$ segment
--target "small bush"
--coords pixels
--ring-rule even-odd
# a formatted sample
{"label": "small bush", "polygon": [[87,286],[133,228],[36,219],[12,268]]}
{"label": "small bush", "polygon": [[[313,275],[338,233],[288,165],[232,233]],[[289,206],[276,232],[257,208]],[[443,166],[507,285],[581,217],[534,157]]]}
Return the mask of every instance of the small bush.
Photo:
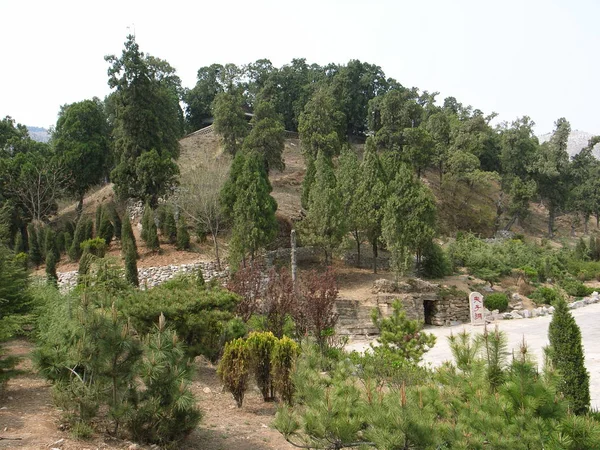
{"label": "small bush", "polygon": [[484,305],[487,309],[491,311],[496,310],[503,312],[507,310],[508,306],[508,295],[501,293],[493,293],[484,297]]}
{"label": "small bush", "polygon": [[565,291],[568,295],[576,297],[581,297],[589,295],[595,290],[586,286],[580,281],[576,279],[570,277],[566,278],[560,282],[560,285]]}
{"label": "small bush", "polygon": [[103,238],[93,238],[95,239],[90,239],[83,241],[80,245],[82,252],[82,254],[87,252],[97,257],[101,258],[105,255],[107,247],[106,243]]}
{"label": "small bush", "polygon": [[555,289],[547,287],[540,287],[532,294],[528,297],[532,300],[538,305],[543,304],[547,304],[554,305],[561,297],[560,293]]}
{"label": "small bush", "polygon": [[433,241],[430,244],[426,246],[423,252],[420,268],[421,274],[426,278],[441,278],[452,273],[450,261],[441,247]]}
{"label": "small bush", "polygon": [[261,391],[264,401],[268,401],[274,398],[274,389],[271,374],[271,364],[273,349],[277,342],[277,338],[270,332],[252,332],[247,339],[247,344],[250,355],[252,370],[254,372],[257,385]]}
{"label": "small bush", "polygon": [[176,246],[177,250],[188,250],[190,247],[190,237],[189,233],[187,229],[187,224],[182,214],[180,214],[176,229]]}
{"label": "small bush", "polygon": [[217,372],[226,389],[231,392],[236,402],[238,408],[242,407],[244,397],[247,387],[250,370],[250,356],[246,342],[240,338],[226,344],[222,359],[219,364]]}
{"label": "small bush", "polygon": [[275,390],[279,395],[282,401],[286,402],[288,405],[292,405],[293,397],[295,389],[292,379],[292,375],[294,371],[297,358],[300,353],[300,349],[297,343],[285,336],[278,340],[275,345],[272,352],[272,374]]}

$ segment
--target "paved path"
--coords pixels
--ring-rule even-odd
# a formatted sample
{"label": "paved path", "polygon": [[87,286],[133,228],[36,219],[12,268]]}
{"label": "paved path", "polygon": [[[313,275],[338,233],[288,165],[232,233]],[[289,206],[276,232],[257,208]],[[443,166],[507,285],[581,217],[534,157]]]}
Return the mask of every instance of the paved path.
{"label": "paved path", "polygon": [[[585,363],[590,375],[590,387],[592,403],[592,407],[600,408],[600,303],[570,311],[581,328],[585,357]],[[530,319],[510,320],[502,320],[496,322],[500,330],[506,333],[508,337],[508,350],[517,352],[524,338],[530,353],[536,357],[540,366],[542,362],[542,348],[548,345],[548,326],[553,316],[545,316]],[[437,343],[424,357],[424,362],[438,367],[442,362],[453,359],[446,338],[452,333],[456,334],[462,331],[463,329],[473,334],[482,332],[483,328],[464,324],[450,327],[427,327],[427,331],[437,335]],[[361,350],[367,347],[368,343],[364,340],[351,342],[347,347],[348,350]]]}

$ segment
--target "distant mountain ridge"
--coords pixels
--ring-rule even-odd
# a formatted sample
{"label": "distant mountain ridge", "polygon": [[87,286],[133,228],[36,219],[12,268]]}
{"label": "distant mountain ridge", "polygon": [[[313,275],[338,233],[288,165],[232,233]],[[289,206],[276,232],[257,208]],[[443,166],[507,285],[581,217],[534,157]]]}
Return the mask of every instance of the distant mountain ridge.
{"label": "distant mountain ridge", "polygon": [[[594,135],[590,133],[578,130],[573,130],[570,134],[568,139],[567,146],[567,150],[570,157],[572,157],[580,152],[583,148],[587,146],[589,141]],[[548,141],[551,137],[553,133],[547,133],[542,135],[538,136],[539,142],[542,143]],[[594,147],[593,153],[596,158],[600,160],[600,143]]]}
{"label": "distant mountain ridge", "polygon": [[29,135],[33,140],[46,143],[50,140],[50,134],[48,130],[44,128],[31,126],[27,126],[28,131]]}

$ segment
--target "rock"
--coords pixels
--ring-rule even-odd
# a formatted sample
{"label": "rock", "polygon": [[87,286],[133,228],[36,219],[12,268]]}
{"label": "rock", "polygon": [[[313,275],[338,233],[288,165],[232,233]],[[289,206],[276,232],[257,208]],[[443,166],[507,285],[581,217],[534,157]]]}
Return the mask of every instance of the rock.
{"label": "rock", "polygon": [[374,294],[383,293],[391,293],[396,292],[397,286],[393,281],[385,279],[379,279],[374,282],[371,292]]}
{"label": "rock", "polygon": [[140,448],[137,443],[136,445],[135,443],[133,444],[131,444],[128,448],[128,450],[139,450]]}
{"label": "rock", "polygon": [[512,315],[512,313],[505,313],[502,315],[505,320],[509,320],[515,318]]}
{"label": "rock", "polygon": [[523,317],[518,311],[514,311],[509,314],[511,315],[513,319],[522,319]]}
{"label": "rock", "polygon": [[580,301],[576,301],[569,304],[568,307],[571,309],[577,309],[582,307],[585,306],[585,302],[581,300]]}
{"label": "rock", "polygon": [[521,313],[524,319],[525,318],[531,318],[532,316],[532,315],[531,311],[527,310],[523,310]]}
{"label": "rock", "polygon": [[547,308],[548,314],[553,314],[555,312],[555,308],[552,306],[551,306]]}
{"label": "rock", "polygon": [[485,292],[492,293],[494,292],[493,288],[492,288],[488,286],[485,286],[481,289]]}
{"label": "rock", "polygon": [[203,391],[205,394],[209,394],[211,393],[211,389],[209,387],[205,387],[204,389],[203,387]]}
{"label": "rock", "polygon": [[519,294],[517,293],[513,293],[511,297],[512,301],[521,301],[521,298]]}

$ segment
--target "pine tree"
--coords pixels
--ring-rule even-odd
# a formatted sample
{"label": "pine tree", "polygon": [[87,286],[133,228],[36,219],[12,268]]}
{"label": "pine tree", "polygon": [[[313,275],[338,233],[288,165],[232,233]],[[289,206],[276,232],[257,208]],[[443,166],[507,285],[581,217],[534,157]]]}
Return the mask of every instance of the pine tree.
{"label": "pine tree", "polygon": [[160,245],[158,237],[157,228],[154,218],[154,213],[149,203],[147,203],[145,208],[144,213],[142,220],[142,238],[149,249],[153,251],[157,251],[160,249]]}
{"label": "pine tree", "polygon": [[214,126],[215,132],[222,136],[224,151],[234,156],[241,149],[242,143],[248,132],[248,125],[245,118],[245,114],[243,108],[243,98],[240,92],[232,88],[229,92],[222,92],[216,95],[212,105],[214,117]]}
{"label": "pine tree", "polygon": [[30,223],[27,228],[28,235],[29,249],[29,258],[33,264],[37,267],[42,263],[42,257],[41,250],[39,246],[38,233],[36,228],[34,224]]}
{"label": "pine tree", "polygon": [[108,211],[104,208],[101,213],[100,221],[100,225],[97,233],[97,237],[104,239],[107,246],[109,246],[114,236],[114,227],[110,219]]}
{"label": "pine tree", "polygon": [[285,130],[281,116],[276,111],[272,103],[260,99],[255,106],[254,111],[254,115],[251,122],[252,128],[249,134],[244,141],[243,148],[247,153],[255,153],[262,155],[266,172],[269,173],[271,169],[283,170],[285,166],[282,156],[285,140]]}
{"label": "pine tree", "polygon": [[187,229],[187,224],[183,215],[180,213],[177,225],[176,232],[176,246],[177,250],[188,250],[190,246],[190,237],[189,233]]}
{"label": "pine tree", "polygon": [[319,152],[316,163],[315,181],[311,189],[308,212],[302,223],[301,230],[305,242],[323,249],[325,256],[325,264],[330,265],[333,250],[339,246],[345,233],[344,213],[336,185],[336,181],[331,160],[323,153]]}
{"label": "pine tree", "polygon": [[141,392],[135,411],[127,424],[135,439],[150,443],[162,445],[172,445],[184,438],[197,427],[202,415],[196,404],[196,400],[190,389],[191,375],[191,369],[188,357],[176,333],[167,328],[165,317],[161,313],[158,326],[154,332],[146,337],[144,348],[144,355],[140,368],[140,377],[145,386],[145,390]]}
{"label": "pine tree", "polygon": [[52,229],[48,226],[44,232],[44,244],[46,259],[49,253],[53,253],[56,261],[60,260],[59,259],[60,255],[56,241],[56,235]]}
{"label": "pine tree", "polygon": [[64,249],[65,253],[68,253],[70,251],[72,244],[72,236],[69,231],[64,231],[63,234]]}
{"label": "pine tree", "polygon": [[102,204],[99,204],[96,209],[95,214],[95,227],[96,235],[100,235],[100,230],[102,226],[102,220],[104,209]]}
{"label": "pine tree", "polygon": [[16,234],[15,238],[14,251],[17,254],[21,253],[25,253],[26,250],[25,245],[25,241],[24,241],[22,232],[19,230]]}
{"label": "pine tree", "polygon": [[548,336],[550,344],[550,356],[554,365],[559,372],[561,379],[559,386],[560,390],[568,401],[573,412],[578,415],[586,414],[590,406],[589,374],[585,368],[580,329],[568,308],[566,301],[561,298],[555,305],[555,311],[549,327]]}
{"label": "pine tree", "polygon": [[379,159],[373,138],[369,137],[366,142],[364,157],[360,167],[360,178],[357,182],[356,189],[356,199],[358,211],[358,216],[360,219],[359,227],[364,231],[366,237],[372,246],[373,258],[373,272],[377,274],[377,259],[382,229],[381,231],[384,208],[388,197],[387,186],[388,178]]}
{"label": "pine tree", "polygon": [[137,266],[137,248],[129,217],[126,213],[121,229],[122,233],[121,238],[122,252],[122,257],[124,258],[125,272],[125,277],[128,282],[134,286],[139,286],[139,282]]}
{"label": "pine tree", "polygon": [[56,272],[57,259],[55,253],[49,250],[46,257],[46,269],[45,269],[48,282],[53,284],[57,284],[58,280],[57,270]]}
{"label": "pine tree", "polygon": [[436,211],[435,201],[430,191],[419,181],[415,179],[412,171],[407,167],[402,167],[396,176],[389,189],[390,194],[384,210],[382,225],[382,234],[388,248],[392,254],[392,263],[397,276],[403,273],[412,262],[413,255],[417,254],[417,263],[420,264],[423,249],[430,243],[435,233]]}
{"label": "pine tree", "polygon": [[238,180],[243,172],[246,161],[246,152],[238,152],[233,159],[231,167],[229,171],[228,178],[221,189],[220,196],[220,203],[225,216],[229,220],[233,220],[233,213],[235,204],[238,197],[238,188],[237,186]]}
{"label": "pine tree", "polygon": [[338,167],[336,171],[336,180],[342,208],[344,215],[345,227],[352,235],[355,241],[357,250],[357,266],[360,267],[361,251],[361,244],[364,239],[364,233],[361,227],[361,222],[362,218],[360,214],[359,205],[356,186],[361,174],[359,163],[356,153],[352,148],[344,148],[338,161]]}
{"label": "pine tree", "polygon": [[107,207],[108,212],[109,216],[114,228],[114,235],[115,239],[120,239],[121,235],[122,220],[121,219],[114,204],[115,203],[110,203]]}
{"label": "pine tree", "polygon": [[[160,228],[162,228],[162,234],[167,238],[169,243],[173,244],[178,242],[178,234],[179,230],[178,225],[180,224],[176,224],[174,214],[171,208],[167,208],[165,212],[164,219],[164,225]],[[189,235],[188,237],[188,247],[189,245]],[[183,216],[180,214],[180,218]]]}
{"label": "pine tree", "polygon": [[93,223],[91,219],[87,219],[85,224],[85,228],[84,241],[87,240],[93,239],[94,235],[93,230]]}
{"label": "pine tree", "polygon": [[245,258],[247,254],[253,259],[257,251],[268,244],[276,234],[278,226],[275,214],[277,203],[270,194],[272,188],[264,169],[261,157],[246,157],[243,170],[236,182],[237,196],[233,211],[233,220],[232,237],[230,246],[234,264]]}
{"label": "pine tree", "polygon": [[74,262],[80,259],[81,253],[81,243],[86,240],[86,235],[87,219],[81,216],[76,226],[73,237],[71,245],[68,253],[70,260]]}

